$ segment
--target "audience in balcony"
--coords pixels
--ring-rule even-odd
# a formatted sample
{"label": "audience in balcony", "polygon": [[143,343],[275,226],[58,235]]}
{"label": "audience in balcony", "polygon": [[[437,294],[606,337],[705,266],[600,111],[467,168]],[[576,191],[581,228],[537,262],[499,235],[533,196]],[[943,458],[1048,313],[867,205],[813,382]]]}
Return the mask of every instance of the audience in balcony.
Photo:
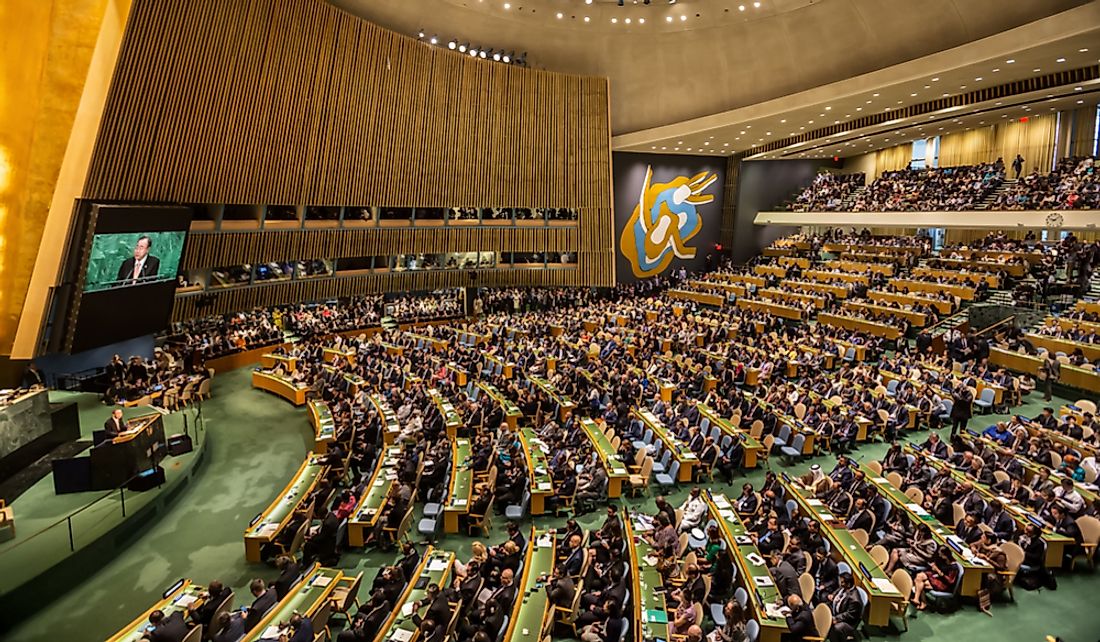
{"label": "audience in balcony", "polygon": [[1097,175],[1096,160],[1092,157],[1073,157],[1060,160],[1056,168],[1050,174],[1044,174],[1034,171],[1003,191],[994,202],[992,209],[1005,210],[1040,210],[1095,209],[1100,206],[1100,180]]}
{"label": "audience in balcony", "polygon": [[859,188],[865,185],[865,173],[861,173],[839,175],[827,173],[820,174],[815,177],[812,184],[804,189],[795,199],[789,208],[793,211],[835,211],[841,209],[846,200],[850,196]]}
{"label": "audience in balcony", "polygon": [[939,168],[906,169],[885,173],[877,179],[862,193],[857,196],[852,206],[852,211],[950,211],[974,209],[998,188],[1004,178],[1004,163],[1000,159],[995,163],[986,163],[977,165]]}

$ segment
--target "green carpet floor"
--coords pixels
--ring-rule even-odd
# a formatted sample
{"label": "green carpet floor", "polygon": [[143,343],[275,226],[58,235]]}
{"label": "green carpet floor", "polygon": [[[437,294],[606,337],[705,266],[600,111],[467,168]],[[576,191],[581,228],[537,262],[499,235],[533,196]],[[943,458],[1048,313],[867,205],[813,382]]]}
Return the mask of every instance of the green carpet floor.
{"label": "green carpet floor", "polygon": [[[58,640],[103,640],[149,607],[164,589],[182,576],[203,584],[217,577],[235,588],[239,597],[252,577],[272,578],[277,574],[269,567],[245,563],[242,534],[248,520],[264,509],[297,468],[313,441],[305,410],[296,409],[275,396],[251,389],[248,370],[217,376],[214,398],[203,405],[209,441],[207,460],[197,479],[164,516],[138,535],[116,559],[104,560],[100,572],[75,585],[59,588],[46,607],[11,630],[0,634],[0,639],[15,642]],[[1017,604],[995,604],[992,619],[969,606],[951,615],[924,614],[912,621],[904,639],[913,642],[927,639],[980,641],[1002,639],[1040,642],[1046,634],[1060,636],[1067,642],[1100,640],[1100,612],[1094,611],[1100,576],[1084,570],[1059,576],[1059,590],[1037,592],[1017,591]],[[349,572],[365,571],[368,581],[381,565],[394,559],[392,554],[350,552],[343,556],[342,567]],[[438,545],[467,558],[472,538],[448,535]],[[104,407],[85,403],[81,422],[103,422]],[[855,455],[865,461],[883,456],[885,445],[863,445]],[[1033,415],[1044,405],[1034,396],[1020,412]],[[603,519],[598,511],[580,519],[586,527],[596,526]],[[503,539],[503,518],[494,519],[494,543]],[[652,497],[624,503],[653,511]],[[714,491],[738,493],[741,480],[733,487],[713,483]],[[983,427],[997,417],[979,417],[972,421],[971,428]],[[538,518],[536,523],[546,526],[564,522],[560,519]],[[686,487],[669,496],[676,505],[686,494]],[[747,480],[760,483],[764,472],[756,471]],[[792,467],[790,472],[801,473],[813,462]],[[815,461],[831,468],[831,460],[823,457]],[[924,440],[923,430],[912,438]]]}

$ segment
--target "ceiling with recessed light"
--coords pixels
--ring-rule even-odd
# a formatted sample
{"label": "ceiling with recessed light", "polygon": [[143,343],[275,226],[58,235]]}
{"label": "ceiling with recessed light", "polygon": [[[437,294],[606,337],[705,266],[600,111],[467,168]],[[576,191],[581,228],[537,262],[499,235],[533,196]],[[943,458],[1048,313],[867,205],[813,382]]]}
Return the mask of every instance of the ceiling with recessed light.
{"label": "ceiling with recessed light", "polygon": [[893,67],[1002,33],[1072,9],[1090,7],[1093,27],[1100,23],[1100,0],[847,0],[650,0],[623,0],[541,0],[327,0],[353,13],[412,37],[436,38],[440,46],[452,40],[496,52],[525,53],[528,66],[563,72],[608,76],[611,84],[612,130],[618,137],[668,127],[758,105]]}

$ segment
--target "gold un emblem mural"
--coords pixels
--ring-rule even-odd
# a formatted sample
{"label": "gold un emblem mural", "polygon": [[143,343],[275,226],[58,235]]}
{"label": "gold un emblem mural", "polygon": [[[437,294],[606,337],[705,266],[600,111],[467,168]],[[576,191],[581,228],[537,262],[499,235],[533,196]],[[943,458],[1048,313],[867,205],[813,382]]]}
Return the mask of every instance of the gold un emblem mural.
{"label": "gold un emblem mural", "polygon": [[696,256],[696,248],[686,245],[702,228],[702,220],[697,210],[697,206],[712,202],[715,196],[703,193],[717,178],[717,174],[704,171],[690,178],[679,176],[667,183],[651,183],[653,167],[648,165],[639,200],[621,234],[620,247],[623,254],[630,262],[635,276],[642,278],[655,276],[666,270],[674,258],[689,260]]}

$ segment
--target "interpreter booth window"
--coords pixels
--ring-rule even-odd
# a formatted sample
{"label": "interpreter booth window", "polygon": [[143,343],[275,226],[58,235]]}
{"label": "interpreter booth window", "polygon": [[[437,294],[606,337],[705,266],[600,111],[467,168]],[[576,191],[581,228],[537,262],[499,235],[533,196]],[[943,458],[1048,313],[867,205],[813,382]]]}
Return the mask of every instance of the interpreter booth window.
{"label": "interpreter booth window", "polygon": [[403,208],[381,207],[379,213],[379,225],[384,226],[408,226],[412,224],[413,212],[413,208]]}
{"label": "interpreter booth window", "polygon": [[270,262],[255,265],[255,282],[278,281],[289,280],[293,278],[294,270],[294,264],[290,262]]}
{"label": "interpreter booth window", "polygon": [[545,268],[545,255],[542,253],[528,253],[514,252],[512,255],[512,262],[515,267],[520,268]]}
{"label": "interpreter booth window", "polygon": [[459,208],[450,208],[447,212],[447,219],[450,225],[462,225],[479,224],[481,217],[481,208],[471,207],[463,207]]}
{"label": "interpreter booth window", "polygon": [[298,261],[295,266],[295,277],[299,279],[305,279],[329,276],[333,275],[333,261],[324,259],[314,259]]}
{"label": "interpreter booth window", "polygon": [[423,225],[428,226],[439,225],[443,225],[446,215],[446,208],[414,208],[414,221],[416,225]]}
{"label": "interpreter booth window", "polygon": [[377,212],[378,208],[359,206],[353,207],[345,207],[343,214],[343,225],[346,227],[356,227],[371,226],[377,224]]}
{"label": "interpreter booth window", "polygon": [[[341,207],[310,206],[305,209],[304,218],[306,227],[335,227],[339,224],[341,216]],[[370,214],[368,209],[367,215],[369,220]]]}
{"label": "interpreter booth window", "polygon": [[335,272],[337,276],[352,276],[367,273],[374,271],[388,271],[390,268],[390,257],[382,256],[376,257],[355,257],[341,258],[334,261]]}
{"label": "interpreter booth window", "polygon": [[513,208],[484,208],[482,211],[482,224],[496,226],[509,225],[513,224]]}
{"label": "interpreter booth window", "polygon": [[251,282],[252,272],[252,264],[242,264],[242,265],[219,267],[213,268],[211,272],[211,279],[208,289],[222,289],[247,285]]}
{"label": "interpreter booth window", "polygon": [[193,270],[183,271],[177,278],[177,294],[200,291],[206,288],[211,278],[211,272],[208,268],[203,270]]}

